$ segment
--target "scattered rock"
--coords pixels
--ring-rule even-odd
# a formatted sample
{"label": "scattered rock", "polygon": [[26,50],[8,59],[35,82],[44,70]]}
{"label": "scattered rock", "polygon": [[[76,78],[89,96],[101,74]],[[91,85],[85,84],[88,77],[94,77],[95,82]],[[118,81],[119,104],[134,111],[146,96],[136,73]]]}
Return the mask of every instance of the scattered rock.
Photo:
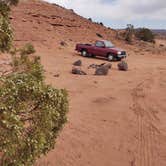
{"label": "scattered rock", "polygon": [[73,65],[76,66],[82,66],[82,61],[80,60],[78,60],[74,62]]}
{"label": "scattered rock", "polygon": [[11,20],[15,18],[12,16],[9,17],[10,21]]}
{"label": "scattered rock", "polygon": [[62,46],[67,46],[67,43],[63,41],[61,41],[60,44]]}
{"label": "scattered rock", "polygon": [[118,69],[123,71],[127,71],[128,70],[128,66],[127,62],[123,61],[122,60],[119,64],[118,62]]}
{"label": "scattered rock", "polygon": [[52,76],[57,77],[61,76],[59,75],[61,74],[55,74]]}
{"label": "scattered rock", "polygon": [[60,26],[60,27],[65,25],[61,24],[55,23],[50,23],[50,25],[54,26],[52,27]]}
{"label": "scattered rock", "polygon": [[106,64],[104,63],[103,63],[99,65],[97,64],[92,64],[88,66],[88,69],[92,68],[96,69]]}
{"label": "scattered rock", "polygon": [[32,14],[32,17],[40,17],[40,15],[38,14]]}
{"label": "scattered rock", "polygon": [[101,34],[97,33],[96,34],[97,36],[101,38],[103,38],[103,36]]}
{"label": "scattered rock", "polygon": [[27,20],[23,18],[22,20],[23,22],[27,22]]}
{"label": "scattered rock", "polygon": [[87,75],[84,71],[80,70],[82,69],[78,67],[73,67],[72,70],[72,74],[83,75]]}
{"label": "scattered rock", "polygon": [[95,75],[107,75],[109,71],[109,68],[110,70],[112,66],[109,62],[108,64],[103,65],[97,68],[95,72]]}
{"label": "scattered rock", "polygon": [[164,47],[164,44],[161,44],[158,46],[163,47]]}

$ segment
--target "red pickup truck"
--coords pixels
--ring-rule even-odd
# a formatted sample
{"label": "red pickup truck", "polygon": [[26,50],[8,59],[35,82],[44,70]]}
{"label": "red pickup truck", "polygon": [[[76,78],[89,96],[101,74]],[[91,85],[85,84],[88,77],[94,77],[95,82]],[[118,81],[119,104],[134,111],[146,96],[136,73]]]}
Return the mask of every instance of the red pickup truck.
{"label": "red pickup truck", "polygon": [[110,41],[104,40],[99,40],[101,41],[97,40],[95,44],[91,45],[92,44],[77,44],[75,50],[82,53],[80,54],[85,57],[88,56],[93,56],[91,57],[97,56],[106,57],[109,61],[116,60],[120,60],[124,58],[126,58],[127,54],[126,55],[126,51],[120,49],[115,47]]}

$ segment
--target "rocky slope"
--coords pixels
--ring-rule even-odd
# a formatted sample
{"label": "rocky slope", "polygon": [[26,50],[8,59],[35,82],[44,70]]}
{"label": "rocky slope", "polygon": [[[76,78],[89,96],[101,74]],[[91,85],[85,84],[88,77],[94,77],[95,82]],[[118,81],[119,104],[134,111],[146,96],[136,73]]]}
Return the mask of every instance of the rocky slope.
{"label": "rocky slope", "polygon": [[92,22],[78,15],[72,10],[68,10],[59,6],[55,4],[51,4],[41,1],[34,1],[30,0],[21,2],[16,8],[15,6],[12,10],[11,19],[12,23],[15,33],[15,43],[21,43],[30,42],[35,43],[42,44],[49,47],[53,46],[57,46],[62,40],[69,44],[74,44],[77,42],[88,42],[96,40],[98,38],[97,34],[101,34],[105,39],[112,39],[115,35],[115,31],[98,24]]}

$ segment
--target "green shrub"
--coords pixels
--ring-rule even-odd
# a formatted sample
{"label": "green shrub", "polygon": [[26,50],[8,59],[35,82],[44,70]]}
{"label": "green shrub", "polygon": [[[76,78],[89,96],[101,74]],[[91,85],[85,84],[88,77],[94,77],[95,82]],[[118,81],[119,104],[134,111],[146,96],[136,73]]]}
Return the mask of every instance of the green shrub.
{"label": "green shrub", "polygon": [[154,42],[154,39],[155,37],[153,33],[150,29],[146,28],[141,28],[137,30],[135,34],[138,39],[148,42]]}
{"label": "green shrub", "polygon": [[92,18],[88,18],[89,21],[92,22]]}
{"label": "green shrub", "polygon": [[[4,76],[0,78],[0,166],[32,166],[35,160],[43,154],[46,154],[50,149],[54,148],[55,140],[63,126],[66,121],[66,114],[68,110],[68,106],[67,93],[64,89],[59,90],[52,87],[44,83],[44,75],[43,68],[40,63],[40,57],[31,58],[26,55],[36,52],[31,44],[27,44],[21,51],[21,56],[16,55],[18,51],[15,49],[11,50],[13,60],[12,64],[13,68],[13,73],[9,75]],[[9,51],[12,45],[12,31],[10,27],[9,14],[10,9],[10,5],[16,5],[18,2],[18,0],[5,0],[0,2],[0,51]]]}
{"label": "green shrub", "polygon": [[15,57],[15,63],[13,61],[14,73],[7,76],[2,77],[0,80],[0,147],[0,151],[1,157],[0,165],[5,166],[31,166],[35,161],[42,154],[46,154],[50,149],[54,148],[55,140],[63,126],[66,121],[66,115],[68,108],[67,94],[66,90],[61,90],[55,89],[48,85],[44,83],[43,69],[40,63],[40,59],[37,57],[31,60],[26,56],[19,57]]}
{"label": "green shrub", "polygon": [[130,24],[128,24],[126,30],[125,36],[125,40],[130,44],[132,43],[134,34],[134,26]]}
{"label": "green shrub", "polygon": [[0,3],[0,50],[1,52],[8,51],[10,50],[12,43],[13,38],[12,31],[10,26],[9,17],[8,19],[9,11],[10,11],[8,6],[5,4],[1,2]]}
{"label": "green shrub", "polygon": [[23,57],[23,55],[27,55],[35,53],[35,49],[33,45],[31,43],[27,43],[21,50],[20,48],[20,53]]}
{"label": "green shrub", "polygon": [[104,24],[102,22],[98,23],[102,26],[104,26]]}
{"label": "green shrub", "polygon": [[18,4],[19,0],[0,0],[8,6],[15,5],[17,5]]}
{"label": "green shrub", "polygon": [[18,0],[2,0],[4,1],[0,1],[0,52],[9,51],[12,45],[13,36],[12,34],[12,30],[10,26],[9,15],[10,9],[10,5],[16,5],[18,2]]}

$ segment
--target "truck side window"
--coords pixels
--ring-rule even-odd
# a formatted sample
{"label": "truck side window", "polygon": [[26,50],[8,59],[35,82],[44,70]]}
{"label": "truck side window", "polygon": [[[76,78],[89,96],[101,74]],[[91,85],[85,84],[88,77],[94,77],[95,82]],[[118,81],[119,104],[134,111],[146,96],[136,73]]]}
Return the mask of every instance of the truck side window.
{"label": "truck side window", "polygon": [[104,47],[104,43],[100,41],[97,41],[95,45],[97,47]]}

